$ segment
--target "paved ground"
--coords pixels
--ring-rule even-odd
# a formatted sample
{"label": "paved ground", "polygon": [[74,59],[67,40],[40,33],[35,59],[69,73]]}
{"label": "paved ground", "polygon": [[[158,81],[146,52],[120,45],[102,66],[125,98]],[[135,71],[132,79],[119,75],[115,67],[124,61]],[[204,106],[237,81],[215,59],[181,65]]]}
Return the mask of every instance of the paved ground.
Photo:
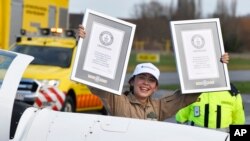
{"label": "paved ground", "polygon": [[250,94],[245,95],[247,94],[243,94],[242,96],[243,98],[245,111],[246,119],[246,124],[250,124]]}

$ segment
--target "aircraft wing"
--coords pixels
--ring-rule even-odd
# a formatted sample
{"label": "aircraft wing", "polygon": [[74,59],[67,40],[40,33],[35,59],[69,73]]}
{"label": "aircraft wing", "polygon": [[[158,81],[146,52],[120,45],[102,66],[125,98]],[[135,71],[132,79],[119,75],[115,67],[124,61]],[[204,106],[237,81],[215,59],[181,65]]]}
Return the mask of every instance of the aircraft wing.
{"label": "aircraft wing", "polygon": [[0,140],[2,141],[6,141],[10,138],[9,137],[11,118],[13,107],[15,96],[16,96],[17,88],[21,79],[23,73],[26,68],[33,59],[33,57],[28,55],[20,54],[13,52],[2,50],[0,50],[0,112],[0,126],[1,124],[0,133]]}
{"label": "aircraft wing", "polygon": [[58,140],[63,141],[67,141],[71,140],[76,141],[129,141],[142,141],[140,140],[149,141],[164,141],[168,140],[173,141],[224,141],[229,140],[229,134],[224,132],[208,129],[203,128],[164,122],[143,120],[110,116],[96,115],[92,114],[74,113],[66,113],[55,111],[48,109],[44,109],[35,111],[29,110],[24,111],[28,114],[33,115],[28,118],[21,118],[18,126],[22,127],[26,126],[28,128],[22,128],[22,130],[17,130],[20,128],[17,128],[15,139],[17,140],[34,141],[32,140],[41,141],[53,141]]}

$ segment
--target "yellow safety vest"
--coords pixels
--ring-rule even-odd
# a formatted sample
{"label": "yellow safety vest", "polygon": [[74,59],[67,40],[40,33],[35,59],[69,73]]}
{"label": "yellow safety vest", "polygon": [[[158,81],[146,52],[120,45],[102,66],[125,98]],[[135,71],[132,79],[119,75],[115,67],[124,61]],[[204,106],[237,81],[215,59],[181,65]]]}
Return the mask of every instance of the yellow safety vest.
{"label": "yellow safety vest", "polygon": [[197,101],[186,107],[178,111],[176,115],[176,121],[179,123],[188,123],[192,125],[204,127],[217,129],[220,128],[228,128],[230,124],[244,124],[245,122],[245,115],[241,95],[238,93],[233,93],[232,90],[230,91],[226,91],[210,92],[202,93],[199,97]]}

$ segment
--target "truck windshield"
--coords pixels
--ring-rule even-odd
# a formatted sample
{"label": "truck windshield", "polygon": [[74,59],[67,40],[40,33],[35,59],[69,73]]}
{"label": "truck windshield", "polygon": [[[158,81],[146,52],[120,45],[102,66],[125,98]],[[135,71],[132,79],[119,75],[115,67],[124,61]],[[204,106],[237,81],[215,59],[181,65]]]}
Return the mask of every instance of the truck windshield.
{"label": "truck windshield", "polygon": [[14,59],[16,55],[14,54],[2,52],[0,52],[0,88],[1,90],[2,83],[4,79],[6,72],[8,69],[11,63]]}
{"label": "truck windshield", "polygon": [[31,64],[36,65],[43,65],[56,66],[64,68],[70,67],[72,55],[73,53],[73,49],[69,48],[55,47],[34,46],[31,46],[23,45],[21,46],[17,46],[12,49],[13,51],[21,53],[30,55],[34,57],[34,59],[31,63]]}

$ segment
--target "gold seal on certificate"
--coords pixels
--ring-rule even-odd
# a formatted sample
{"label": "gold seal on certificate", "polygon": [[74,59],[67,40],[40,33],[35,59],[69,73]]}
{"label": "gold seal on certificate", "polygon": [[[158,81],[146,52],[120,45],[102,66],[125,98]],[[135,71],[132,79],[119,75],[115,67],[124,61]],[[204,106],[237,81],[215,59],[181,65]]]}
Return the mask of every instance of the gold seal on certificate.
{"label": "gold seal on certificate", "polygon": [[135,30],[135,25],[119,19],[88,9],[87,9],[83,20],[83,24],[88,34],[86,35],[85,39],[81,39],[79,40],[77,52],[72,73],[71,78],[73,80],[82,83],[105,90],[111,92],[115,94],[121,94],[123,87],[128,62]]}
{"label": "gold seal on certificate", "polygon": [[228,90],[230,89],[229,79],[227,67],[225,64],[221,63],[219,58],[224,54],[224,49],[221,32],[220,26],[219,19],[203,19],[201,20],[195,20],[173,21],[171,23],[171,30],[172,36],[176,57],[178,72],[180,80],[181,85],[182,93],[189,93],[209,91]]}

